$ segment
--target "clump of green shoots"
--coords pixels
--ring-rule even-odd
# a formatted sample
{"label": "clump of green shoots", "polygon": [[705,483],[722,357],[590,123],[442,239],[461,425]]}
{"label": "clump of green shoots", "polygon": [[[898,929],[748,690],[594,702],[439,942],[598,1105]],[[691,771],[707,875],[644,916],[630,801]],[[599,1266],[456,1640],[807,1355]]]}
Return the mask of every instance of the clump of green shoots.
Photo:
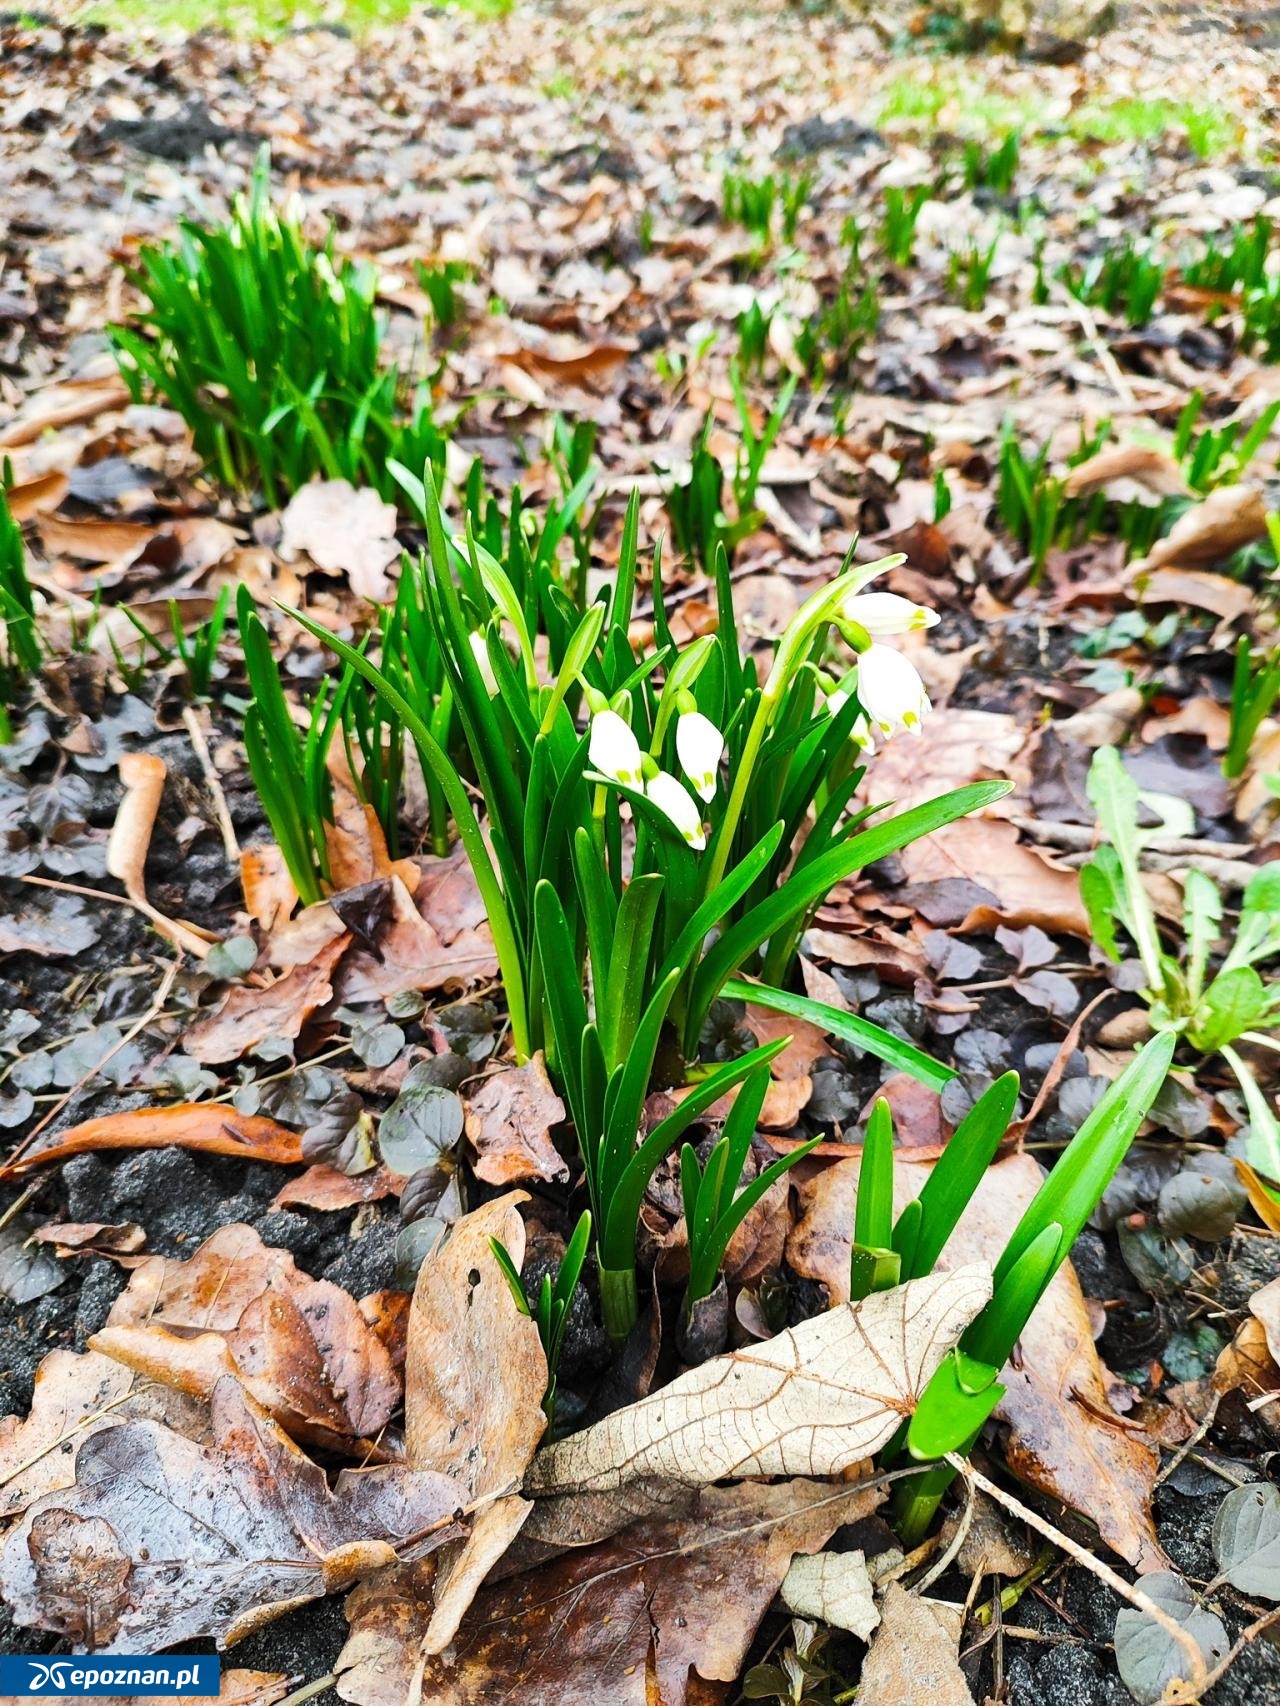
{"label": "clump of green shoots", "polygon": [[1065,502],[1065,482],[1051,473],[1048,466],[1050,446],[1048,442],[1032,457],[1019,444],[1012,422],[1006,422],[1001,434],[997,486],[997,511],[1006,529],[1022,546],[1030,558],[1034,580],[1038,581],[1043,572],[1049,552],[1057,542],[1061,531]]}
{"label": "clump of green shoots", "polygon": [[1207,427],[1197,434],[1195,428],[1204,406],[1204,394],[1196,388],[1178,416],[1171,453],[1183,466],[1186,481],[1192,491],[1203,495],[1219,486],[1238,482],[1270,434],[1280,414],[1280,400],[1274,401],[1265,408],[1242,437],[1243,422],[1231,420],[1220,428]]}
{"label": "clump of green shoots", "polygon": [[984,250],[975,240],[952,252],[948,268],[949,287],[966,309],[975,312],[983,309],[989,291],[992,268],[999,244],[998,233]]}
{"label": "clump of green shoots", "polygon": [[1107,314],[1125,319],[1133,327],[1145,325],[1150,319],[1164,286],[1167,268],[1154,258],[1150,248],[1140,248],[1130,236],[1122,247],[1109,249],[1094,257],[1081,268],[1064,265],[1058,275],[1071,294],[1090,306],[1102,308]]}
{"label": "clump of green shoots", "polygon": [[879,325],[880,303],[874,284],[862,277],[855,257],[840,279],[834,298],[820,309],[799,332],[795,340],[796,352],[808,373],[836,378],[845,377],[864,345],[874,337]]}
{"label": "clump of green shoots", "polygon": [[[967,1455],[1005,1391],[998,1378],[1033,1312],[1120,1165],[1167,1076],[1176,1040],[1169,1034],[1153,1038],[1109,1088],[1067,1146],[1014,1229],[994,1268],[992,1297],[932,1377],[896,1448],[922,1464],[938,1464],[900,1483],[895,1499],[898,1533],[906,1546],[919,1545],[954,1472],[937,1461],[950,1454]],[[893,1218],[891,1117],[885,1103],[874,1137],[869,1124],[859,1184],[852,1274],[865,1295],[931,1273],[1003,1138],[1017,1096],[1017,1075],[1007,1074],[983,1095],[949,1142],[918,1197]],[[864,1179],[871,1206],[863,1213]]]}
{"label": "clump of green shoots", "polygon": [[[400,720],[442,790],[486,908],[506,993],[514,1051],[522,1062],[540,1047],[570,1110],[589,1188],[606,1328],[621,1340],[636,1320],[635,1245],[637,1209],[652,1172],[701,1112],[773,1057],[777,1044],[713,1067],[697,1062],[713,1002],[749,987],[749,999],[808,1017],[935,1086],[942,1070],[926,1054],[855,1015],[843,1014],[784,988],[801,935],[834,882],[1007,791],[1004,783],[978,783],[868,827],[866,810],[851,806],[864,765],[856,728],[873,724],[881,735],[918,724],[928,704],[907,657],[872,636],[904,632],[936,618],[892,594],[859,601],[859,590],[888,564],[850,565],[804,603],[780,638],[763,680],[740,650],[726,552],[713,555],[718,629],[681,648],[670,633],[659,563],[653,570],[653,643],[632,639],[638,568],[639,499],[629,503],[615,581],[594,604],[575,608],[554,555],[520,562],[520,580],[469,531],[450,538],[430,476],[414,499],[426,517],[429,552],[403,575],[418,584],[474,790],[411,697],[366,655],[301,612],[296,617],[373,688]],[[645,1135],[642,1114],[661,1059],[663,1081],[692,1083],[676,1110]],[[547,635],[547,649],[535,655],[534,632]],[[484,833],[472,800],[484,798]]]}
{"label": "clump of green shoots", "polygon": [[775,1182],[812,1150],[821,1139],[815,1138],[767,1165],[745,1189],[738,1190],[769,1083],[768,1065],[757,1066],[742,1083],[719,1138],[710,1151],[705,1166],[700,1166],[694,1146],[684,1143],[680,1158],[681,1189],[689,1249],[689,1274],[685,1302],[685,1319],[696,1304],[714,1291],[721,1262],[733,1234]]}
{"label": "clump of green shoots", "polygon": [[333,694],[327,681],[323,682],[315,699],[305,734],[299,731],[290,713],[269,636],[246,587],[240,586],[237,602],[237,619],[246,670],[253,699],[245,717],[244,738],[250,772],[291,879],[304,906],[323,899],[331,881],[327,829],[334,821],[332,787],[326,764],[330,744],[340,723],[349,683],[346,679]]}
{"label": "clump of green shoots", "polygon": [[925,204],[931,198],[932,192],[930,185],[919,185],[909,189],[898,186],[887,186],[884,192],[884,207],[880,235],[882,246],[890,262],[899,267],[910,265],[914,250],[916,230],[920,214]]}
{"label": "clump of green shoots", "polygon": [[1280,981],[1265,982],[1257,967],[1280,954],[1280,865],[1263,865],[1245,889],[1239,921],[1217,972],[1210,976],[1210,957],[1221,933],[1224,911],[1218,887],[1204,872],[1189,870],[1184,881],[1182,937],[1176,952],[1166,952],[1161,943],[1155,911],[1142,881],[1140,859],[1143,837],[1138,825],[1139,791],[1114,748],[1100,748],[1090,769],[1089,791],[1105,840],[1081,874],[1081,893],[1098,947],[1113,961],[1122,958],[1118,924],[1136,947],[1146,980],[1143,992],[1154,1030],[1185,1040],[1200,1055],[1221,1054],[1239,1082],[1251,1120],[1247,1156],[1251,1166],[1280,1187],[1280,1123],[1251,1070],[1233,1046],[1240,1040],[1275,1048],[1271,1031],[1280,1012]]}
{"label": "clump of green shoots", "polygon": [[8,501],[8,491],[13,482],[11,464],[6,460],[0,472],[0,744],[6,744],[11,738],[10,707],[19,688],[39,670],[43,656],[43,647],[37,626],[33,593],[27,573],[22,529],[11,513]]}
{"label": "clump of green shoots", "polygon": [[1254,741],[1263,721],[1270,715],[1280,697],[1280,645],[1255,658],[1250,637],[1242,634],[1237,642],[1234,666],[1228,741],[1223,760],[1223,772],[1229,778],[1239,778],[1243,773]]}
{"label": "clump of green shoots", "polygon": [[435,327],[444,332],[452,329],[462,317],[463,305],[457,288],[472,277],[473,270],[467,263],[458,261],[444,261],[431,264],[420,262],[415,266],[418,280],[430,303]]}
{"label": "clump of green shoots", "polygon": [[740,225],[752,233],[763,246],[771,240],[775,210],[779,213],[782,237],[789,244],[794,243],[803,211],[814,186],[814,174],[806,172],[794,177],[789,173],[768,174],[758,179],[740,173],[725,172],[722,183],[722,213],[725,223]]}
{"label": "clump of green shoots", "polygon": [[544,1274],[536,1296],[529,1296],[520,1272],[504,1244],[497,1238],[490,1238],[490,1246],[520,1311],[536,1321],[548,1371],[548,1381],[542,1404],[550,1428],[554,1433],[559,1364],[573,1298],[580,1280],[590,1244],[592,1221],[590,1210],[582,1212],[553,1279],[550,1273]]}
{"label": "clump of green shoots", "polygon": [[987,189],[998,195],[1007,196],[1012,193],[1021,161],[1018,132],[1010,131],[998,146],[989,151],[979,139],[966,140],[963,147],[962,163],[964,182],[967,190]]}
{"label": "clump of green shoots", "polygon": [[110,329],[122,375],[136,398],[157,393],[181,414],[192,431],[196,449],[228,485],[244,492],[259,487],[268,502],[278,505],[315,475],[374,486],[387,497],[393,490],[386,468],[390,458],[442,464],[445,444],[432,416],[429,390],[421,386],[410,396],[404,376],[382,360],[383,320],[376,306],[377,269],[338,258],[331,239],[322,249],[309,244],[298,220],[273,208],[269,196],[269,155],[261,152],[249,194],[237,200],[228,224],[216,228],[185,222],[177,243],[143,248],[130,281],[148,300],[138,324]]}
{"label": "clump of green shoots", "polygon": [[737,325],[739,339],[738,362],[742,373],[762,375],[769,349],[769,335],[773,317],[773,310],[764,310],[758,298],[753,300],[749,308],[739,315]]}

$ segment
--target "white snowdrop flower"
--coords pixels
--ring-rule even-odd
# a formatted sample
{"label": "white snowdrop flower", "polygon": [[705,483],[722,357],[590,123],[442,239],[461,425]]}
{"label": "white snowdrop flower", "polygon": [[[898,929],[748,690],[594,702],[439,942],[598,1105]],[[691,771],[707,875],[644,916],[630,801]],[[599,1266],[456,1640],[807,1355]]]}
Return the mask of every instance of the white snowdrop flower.
{"label": "white snowdrop flower", "polygon": [[718,769],[725,745],[724,737],[712,721],[699,711],[679,715],[676,726],[676,746],[680,763],[695,791],[704,801],[713,800],[716,790]]}
{"label": "white snowdrop flower", "polygon": [[[856,718],[849,731],[849,740],[862,751],[874,751],[874,734],[864,714]],[[825,703],[826,709],[831,717],[837,717],[848,702],[850,695],[843,687],[839,687],[827,696]]]}
{"label": "white snowdrop flower", "polygon": [[938,613],[909,599],[887,592],[859,593],[846,599],[840,609],[844,619],[859,626],[874,639],[930,628],[940,621]]}
{"label": "white snowdrop flower", "polygon": [[590,730],[589,756],[592,766],[599,772],[626,786],[640,789],[643,785],[642,755],[635,735],[622,717],[611,710],[605,710],[593,715]]}
{"label": "white snowdrop flower", "polygon": [[889,647],[874,643],[858,659],[857,669],[858,697],[872,726],[886,736],[902,728],[917,734],[921,732],[923,719],[931,708],[924,684],[917,670],[903,654]]}
{"label": "white snowdrop flower", "polygon": [[471,649],[484,684],[491,698],[497,695],[499,687],[484,637],[480,632],[472,632],[469,636]]}
{"label": "white snowdrop flower", "polygon": [[666,772],[660,771],[647,785],[646,791],[649,798],[673,823],[690,847],[701,851],[706,845],[706,836],[698,809],[679,779]]}

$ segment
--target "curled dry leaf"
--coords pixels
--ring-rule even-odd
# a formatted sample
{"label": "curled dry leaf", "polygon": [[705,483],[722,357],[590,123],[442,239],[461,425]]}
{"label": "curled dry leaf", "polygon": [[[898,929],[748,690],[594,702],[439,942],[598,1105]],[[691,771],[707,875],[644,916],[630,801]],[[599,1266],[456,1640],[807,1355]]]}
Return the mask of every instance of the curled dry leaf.
{"label": "curled dry leaf", "polygon": [[150,1149],[177,1146],[200,1152],[293,1166],[302,1160],[301,1135],[264,1116],[244,1116],[225,1104],[189,1103],[160,1108],[135,1110],[89,1120],[61,1133],[50,1134],[48,1141],[0,1167],[0,1177],[20,1173],[36,1166],[64,1160],[82,1153],[112,1149]]}
{"label": "curled dry leaf", "polygon": [[1015,825],[989,817],[971,817],[952,823],[904,849],[900,856],[907,881],[913,885],[956,879],[972,880],[974,872],[981,873],[980,885],[992,898],[974,905],[960,925],[961,934],[988,933],[998,924],[1015,926],[1036,925],[1053,933],[1063,932],[1090,939],[1089,919],[1080,900],[1077,873],[1050,864],[1040,851],[1020,842]]}
{"label": "curled dry leaf", "polygon": [[990,1296],[990,1268],[975,1263],[950,1274],[935,1274],[820,1315],[763,1343],[711,1361],[683,1375],[652,1396],[539,1453],[525,1487],[536,1496],[608,1490],[645,1476],[694,1486],[741,1476],[838,1474],[874,1455],[912,1412],[928,1379]]}
{"label": "curled dry leaf", "polygon": [[475,1169],[478,1178],[494,1184],[508,1184],[531,1178],[566,1181],[570,1170],[550,1139],[550,1128],[565,1119],[565,1105],[549,1083],[543,1056],[539,1050],[525,1066],[505,1068],[486,1079],[467,1100],[465,1133],[478,1154]]}
{"label": "curled dry leaf", "polygon": [[442,1552],[434,1586],[435,1608],[423,1650],[437,1653],[449,1644],[480,1583],[521,1527],[531,1508],[517,1493],[547,1423],[541,1405],[547,1382],[547,1367],[536,1323],[519,1309],[491,1250],[490,1238],[501,1239],[518,1268],[523,1262],[525,1235],[517,1204],[528,1199],[518,1191],[490,1203],[458,1220],[430,1252],[419,1271],[409,1322],[405,1382],[406,1453],[411,1464],[452,1478],[460,1505],[482,1501],[468,1537]]}
{"label": "curled dry leaf", "polygon": [[264,989],[241,984],[232,988],[219,1008],[189,1027],[184,1039],[185,1051],[202,1064],[217,1064],[234,1060],[270,1037],[296,1038],[312,1014],[333,996],[333,972],[352,938],[346,932],[326,943],[309,963],[297,966]]}
{"label": "curled dry leaf", "polygon": [[[52,1244],[59,1256],[82,1255],[104,1255],[117,1259],[133,1257],[146,1243],[144,1228],[134,1223],[48,1223],[36,1229],[32,1236],[39,1241]],[[125,1261],[121,1265],[133,1265]]]}
{"label": "curled dry leaf", "polygon": [[326,1163],[316,1163],[280,1188],[272,1202],[272,1207],[303,1206],[326,1211],[334,1211],[399,1195],[404,1183],[403,1177],[382,1165],[361,1175],[349,1175]]}
{"label": "curled dry leaf", "polygon": [[1167,565],[1196,566],[1221,561],[1243,546],[1266,536],[1266,506],[1262,493],[1250,485],[1241,483],[1217,487],[1203,501],[1186,510],[1163,539],[1157,541],[1148,557],[1131,563],[1126,575],[1131,581]]}
{"label": "curled dry leaf", "polygon": [[153,1651],[207,1635],[226,1646],[300,1603],[347,1587],[367,1572],[435,1547],[450,1532],[457,1504],[455,1484],[444,1477],[397,1466],[340,1474],[331,1490],[323,1474],[232,1379],[223,1379],[212,1393],[213,1444],[202,1447],[154,1421],[131,1421],[92,1435],[77,1452],[75,1486],[46,1495],[30,1508],[0,1554],[0,1589],[17,1624],[54,1630],[81,1647],[121,1652]]}
{"label": "curled dry leaf", "polygon": [[916,1706],[916,1702],[927,1701],[930,1706],[973,1706],[973,1699],[957,1660],[957,1629],[949,1627],[926,1600],[908,1592],[896,1581],[887,1586],[882,1605],[882,1616],[862,1668],[858,1696],[859,1706]]}
{"label": "curled dry leaf", "polygon": [[780,1589],[781,1603],[794,1615],[821,1622],[854,1634],[862,1641],[868,1640],[880,1621],[870,1576],[863,1551],[855,1550],[848,1552],[825,1552],[794,1558]]}
{"label": "curled dry leaf", "polygon": [[252,1227],[233,1225],[218,1229],[185,1264],[154,1257],[138,1268],[113,1306],[106,1326],[89,1340],[92,1348],[151,1378],[206,1401],[222,1377],[233,1375],[292,1437],[330,1449],[349,1449],[355,1440],[374,1438],[386,1425],[400,1400],[400,1384],[389,1353],[347,1292],[328,1281],[313,1279],[300,1271],[288,1253],[266,1246]]}
{"label": "curled dry leaf", "polygon": [[1185,479],[1180,465],[1165,451],[1156,447],[1130,443],[1107,447],[1072,467],[1064,482],[1065,495],[1070,498],[1086,495],[1116,482],[1135,483],[1156,497],[1180,495],[1186,491]]}
{"label": "curled dry leaf", "polygon": [[1173,566],[1144,573],[1137,590],[1142,604],[1167,604],[1206,610],[1225,621],[1235,621],[1251,612],[1255,603],[1254,595],[1248,586],[1228,576]]}
{"label": "curled dry leaf", "polygon": [[392,1570],[356,1589],[347,1604],[352,1634],[338,1662],[340,1696],[361,1706],[402,1706],[416,1696],[434,1706],[470,1706],[516,1700],[526,1706],[680,1706],[705,1698],[698,1681],[731,1683],[739,1676],[755,1632],[797,1554],[819,1550],[839,1526],[869,1516],[883,1497],[882,1491],[801,1481],[703,1488],[685,1516],[636,1524],[597,1547],[571,1552],[536,1570],[482,1587],[448,1654],[430,1658],[415,1676],[417,1645],[432,1613],[429,1568]]}
{"label": "curled dry leaf", "polygon": [[404,992],[439,989],[453,983],[466,985],[495,976],[498,968],[491,937],[468,866],[460,865],[455,853],[447,859],[420,861],[421,879],[413,896],[398,876],[391,876],[392,900],[388,922],[379,933],[376,954],[359,946],[348,955],[335,982],[339,998],[350,1005],[388,999]]}
{"label": "curled dry leaf", "polygon": [[[1095,1521],[1106,1544],[1139,1568],[1159,1568],[1163,1562],[1149,1506],[1159,1461],[1143,1432],[1113,1411],[1078,1281],[1069,1262],[1060,1269],[1023,1332],[1019,1362],[1003,1371],[1006,1393],[996,1414],[1009,1428],[1005,1454],[1010,1467],[1021,1479]],[[801,1214],[787,1246],[787,1261],[800,1275],[823,1282],[834,1299],[848,1296],[850,1249],[860,1162],[842,1160],[798,1186]],[[994,1262],[1043,1178],[1039,1166],[1030,1155],[1016,1153],[990,1167],[945,1250],[941,1263],[966,1274],[973,1261]],[[928,1176],[928,1166],[895,1157],[894,1182],[895,1212],[919,1194]]]}

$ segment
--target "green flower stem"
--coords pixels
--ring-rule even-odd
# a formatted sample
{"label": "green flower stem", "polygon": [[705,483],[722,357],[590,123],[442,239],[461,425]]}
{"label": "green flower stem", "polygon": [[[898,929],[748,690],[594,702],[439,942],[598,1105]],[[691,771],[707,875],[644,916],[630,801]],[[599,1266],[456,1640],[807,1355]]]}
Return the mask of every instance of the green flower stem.
{"label": "green flower stem", "polygon": [[724,875],[751,784],[753,771],[767,732],[788,685],[799,666],[806,660],[811,645],[822,624],[830,619],[839,605],[878,574],[904,560],[901,555],[868,564],[848,567],[829,586],[812,595],[797,612],[780,639],[774,661],[760,697],[736,771],[730,795],[703,878],[702,893],[711,894]]}
{"label": "green flower stem", "polygon": [[[942,1498],[954,1479],[956,1471],[947,1464],[933,1465],[898,1483],[892,1506],[892,1524],[905,1548],[910,1551],[925,1539]],[[981,1426],[955,1447],[956,1454],[967,1459],[982,1430]]]}
{"label": "green flower stem", "polygon": [[624,1343],[638,1320],[638,1301],[634,1266],[621,1269],[606,1268],[597,1255],[600,1297],[603,1322],[610,1340],[616,1344]]}

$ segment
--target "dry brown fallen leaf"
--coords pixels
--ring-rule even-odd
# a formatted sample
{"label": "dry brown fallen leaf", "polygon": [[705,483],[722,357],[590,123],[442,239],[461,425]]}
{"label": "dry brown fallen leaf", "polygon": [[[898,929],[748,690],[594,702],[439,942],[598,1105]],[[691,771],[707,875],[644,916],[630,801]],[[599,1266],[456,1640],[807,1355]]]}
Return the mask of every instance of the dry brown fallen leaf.
{"label": "dry brown fallen leaf", "polygon": [[556,354],[541,349],[523,348],[497,356],[498,360],[551,380],[575,385],[605,380],[634,353],[635,346],[630,344],[603,343],[598,345],[566,349],[564,353]]}
{"label": "dry brown fallen leaf", "polygon": [[265,988],[237,984],[228,993],[220,1007],[191,1025],[183,1036],[186,1052],[204,1065],[231,1062],[269,1037],[296,1038],[313,1013],[332,999],[334,971],[352,939],[346,932],[326,943],[309,963],[295,967]]}
{"label": "dry brown fallen leaf", "polygon": [[884,1595],[880,1623],[862,1667],[858,1692],[859,1706],[914,1706],[927,1701],[929,1706],[973,1706],[973,1698],[957,1659],[958,1626],[950,1629],[934,1611],[930,1602],[906,1591],[899,1583],[891,1582]]}
{"label": "dry brown fallen leaf", "polygon": [[537,1569],[481,1588],[448,1653],[427,1659],[418,1675],[413,1660],[431,1614],[430,1564],[387,1572],[357,1587],[346,1604],[352,1633],[337,1663],[339,1695],[359,1706],[403,1706],[418,1699],[433,1706],[485,1706],[503,1700],[526,1706],[690,1706],[707,1699],[704,1682],[732,1683],[739,1677],[752,1640],[796,1553],[817,1552],[838,1527],[871,1514],[883,1496],[882,1491],[801,1481],[704,1488],[687,1516],[635,1524],[597,1547],[568,1553]]}
{"label": "dry brown fallen leaf", "polygon": [[440,1552],[434,1584],[434,1612],[422,1646],[425,1652],[438,1653],[448,1645],[482,1581],[521,1528],[532,1506],[517,1493],[547,1424],[541,1405],[547,1382],[547,1366],[536,1323],[519,1309],[491,1250],[491,1238],[502,1241],[518,1269],[523,1265],[525,1233],[517,1205],[528,1197],[515,1191],[459,1219],[433,1248],[419,1270],[408,1326],[405,1384],[406,1455],[411,1465],[445,1474],[456,1483],[459,1505],[479,1505],[469,1535]]}
{"label": "dry brown fallen leaf", "polygon": [[452,984],[467,985],[496,976],[498,966],[491,936],[468,867],[453,856],[445,860],[420,862],[423,876],[413,897],[397,877],[391,877],[392,903],[389,921],[377,938],[378,956],[357,946],[346,958],[334,983],[337,996],[343,1002],[353,1004],[389,999],[398,993],[438,989]]}
{"label": "dry brown fallen leaf", "polygon": [[154,1421],[130,1421],[92,1435],[78,1448],[75,1486],[48,1494],[30,1507],[0,1554],[0,1588],[16,1624],[56,1630],[81,1647],[125,1652],[154,1651],[209,1634],[226,1647],[299,1603],[351,1586],[363,1574],[433,1548],[452,1530],[457,1504],[454,1482],[399,1465],[339,1475],[334,1486],[230,1377],[219,1382],[210,1401],[214,1444],[202,1447]]}
{"label": "dry brown fallen leaf", "polygon": [[135,1223],[87,1223],[51,1222],[36,1228],[31,1235],[36,1240],[52,1244],[58,1256],[85,1255],[107,1255],[125,1265],[133,1265],[148,1258],[137,1256],[147,1240],[144,1229]]}
{"label": "dry brown fallen leaf", "polygon": [[[1019,1366],[1010,1365],[1001,1376],[1007,1390],[996,1415],[1009,1429],[1005,1457],[1018,1477],[1094,1520],[1108,1546],[1139,1567],[1163,1567],[1149,1508],[1158,1458],[1143,1434],[1112,1411],[1078,1281],[1069,1263],[1060,1269],[1022,1335]],[[851,1239],[860,1162],[842,1160],[798,1186],[801,1216],[787,1244],[787,1262],[798,1274],[824,1282],[832,1299],[847,1298]],[[942,1262],[963,1273],[974,1260],[994,1263],[1043,1176],[1031,1156],[1017,1153],[990,1167],[945,1250]],[[895,1157],[894,1198],[897,1211],[919,1194],[928,1175],[928,1166]]]}
{"label": "dry brown fallen leaf", "polygon": [[476,1152],[475,1172],[478,1178],[493,1184],[508,1184],[535,1178],[562,1182],[569,1178],[569,1167],[552,1142],[549,1129],[565,1120],[565,1106],[549,1082],[543,1056],[539,1050],[525,1066],[503,1068],[486,1079],[466,1101],[466,1135]]}
{"label": "dry brown fallen leaf", "polygon": [[985,776],[1019,777],[1019,758],[1028,733],[1013,714],[960,708],[927,719],[919,736],[902,736],[889,742],[870,767],[862,792],[869,801],[892,801],[895,812],[905,810]]}
{"label": "dry brown fallen leaf", "polygon": [[361,1175],[349,1175],[326,1163],[312,1164],[302,1175],[287,1181],[272,1200],[272,1209],[298,1205],[329,1211],[334,1211],[399,1195],[404,1183],[404,1178],[382,1165]]}
{"label": "dry brown fallen leaf", "polygon": [[92,419],[108,411],[126,407],[130,400],[129,390],[115,373],[108,376],[66,381],[43,388],[33,397],[32,406],[0,430],[0,448],[16,448],[33,443],[49,431]]}
{"label": "dry brown fallen leaf", "polygon": [[1129,443],[1107,447],[1070,469],[1064,483],[1065,495],[1070,498],[1086,495],[1114,482],[1134,482],[1155,496],[1178,496],[1187,490],[1181,465],[1165,451],[1156,447]]}
{"label": "dry brown fallen leaf", "polygon": [[159,934],[200,960],[208,954],[210,943],[206,936],[180,920],[172,920],[152,907],[146,895],[145,864],[167,776],[167,764],[156,754],[129,752],[120,755],[118,770],[125,792],[107,843],[106,870],[123,884],[127,896],[150,920]]}
{"label": "dry brown fallen leaf", "polygon": [[88,518],[70,519],[55,515],[44,515],[38,519],[37,528],[44,549],[51,556],[64,556],[96,565],[126,564],[141,553],[157,535],[159,528],[150,522]]}
{"label": "dry brown fallen leaf", "polygon": [[311,482],[295,493],[281,515],[280,556],[289,563],[304,550],[322,571],[346,575],[355,594],[376,603],[388,603],[394,595],[394,584],[386,570],[399,558],[401,548],[395,536],[396,509],[368,486],[357,491],[344,479]]}
{"label": "dry brown fallen leaf", "polygon": [[40,514],[56,511],[70,488],[70,478],[65,472],[50,470],[8,488],[6,498],[11,516],[17,521],[24,522]]}
{"label": "dry brown fallen leaf", "polygon": [[1051,933],[1065,932],[1088,940],[1092,931],[1080,897],[1077,873],[1051,864],[1037,849],[1021,843],[1015,825],[989,817],[971,817],[949,824],[905,848],[900,856],[905,879],[911,886],[957,878],[975,881],[995,896],[994,902],[975,906],[959,927],[962,934],[989,933],[999,923],[1014,926],[1037,925]]}
{"label": "dry brown fallen leaf", "polygon": [[219,1380],[231,1374],[293,1438],[331,1450],[349,1450],[356,1441],[376,1438],[390,1419],[400,1400],[400,1383],[389,1354],[348,1293],[329,1281],[313,1279],[298,1269],[290,1253],[266,1246],[253,1228],[235,1224],[220,1228],[184,1263],[154,1256],[137,1268],[110,1311],[106,1325],[89,1339],[91,1348],[150,1378],[207,1401]]}
{"label": "dry brown fallen leaf", "polygon": [[14,1517],[43,1494],[72,1484],[74,1477],[74,1449],[89,1432],[119,1423],[118,1409],[134,1387],[134,1374],[112,1359],[92,1353],[80,1354],[67,1350],[54,1350],[43,1359],[35,1376],[30,1413],[24,1420],[12,1415],[0,1419],[0,1517]]}
{"label": "dry brown fallen leaf", "polygon": [[534,1460],[525,1488],[537,1497],[606,1491],[644,1477],[693,1486],[746,1475],[836,1475],[869,1458],[888,1441],[914,1406],[930,1376],[990,1295],[990,1268],[976,1263],[949,1274],[936,1274],[813,1318],[765,1342],[710,1361],[678,1377],[659,1392],[542,1451]]}
{"label": "dry brown fallen leaf", "polygon": [[1205,610],[1225,621],[1236,621],[1250,613],[1256,604],[1251,587],[1229,577],[1202,570],[1171,566],[1144,572],[1136,588],[1141,605],[1166,604]]}
{"label": "dry brown fallen leaf", "polygon": [[288,1165],[302,1162],[301,1135],[266,1117],[242,1115],[228,1105],[214,1103],[189,1103],[151,1109],[142,1109],[94,1118],[63,1132],[50,1134],[46,1142],[0,1167],[0,1178],[83,1153],[111,1149],[148,1149],[178,1146],[201,1152]]}
{"label": "dry brown fallen leaf", "polygon": [[1126,580],[1136,581],[1155,570],[1171,565],[1196,566],[1222,561],[1238,549],[1266,535],[1266,504],[1261,492],[1249,485],[1242,483],[1218,487],[1201,502],[1191,507],[1177,520],[1167,536],[1157,542],[1148,557],[1131,562],[1126,571]]}

